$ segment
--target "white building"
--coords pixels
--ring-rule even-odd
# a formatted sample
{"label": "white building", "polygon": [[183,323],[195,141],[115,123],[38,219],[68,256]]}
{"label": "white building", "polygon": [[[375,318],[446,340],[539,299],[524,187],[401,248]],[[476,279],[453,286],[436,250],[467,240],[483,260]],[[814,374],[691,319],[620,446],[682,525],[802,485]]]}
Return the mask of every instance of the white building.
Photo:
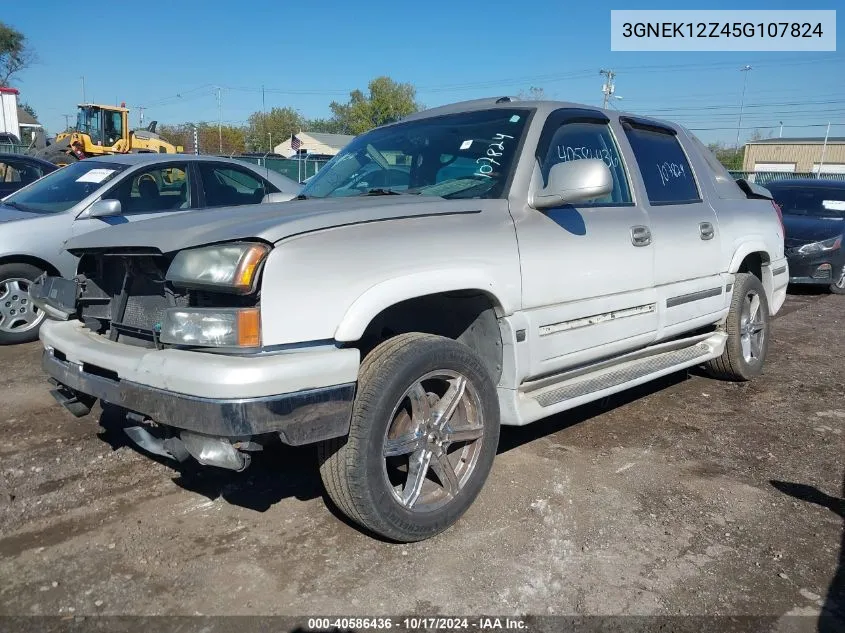
{"label": "white building", "polygon": [[289,158],[299,154],[311,154],[323,156],[334,156],[355,137],[351,135],[310,132],[299,132],[274,147],[274,152]]}

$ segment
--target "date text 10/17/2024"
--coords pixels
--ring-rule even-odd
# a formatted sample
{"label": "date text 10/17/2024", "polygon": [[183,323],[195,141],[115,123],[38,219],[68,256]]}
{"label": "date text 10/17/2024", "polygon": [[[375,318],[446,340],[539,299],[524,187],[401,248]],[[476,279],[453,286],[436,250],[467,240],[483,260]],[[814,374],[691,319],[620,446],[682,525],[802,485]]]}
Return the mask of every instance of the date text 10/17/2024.
{"label": "date text 10/17/2024", "polygon": [[523,618],[505,617],[433,617],[416,616],[399,618],[383,617],[344,617],[308,618],[307,629],[314,632],[340,630],[462,630],[499,631],[510,630],[514,631],[527,630],[527,623]]}

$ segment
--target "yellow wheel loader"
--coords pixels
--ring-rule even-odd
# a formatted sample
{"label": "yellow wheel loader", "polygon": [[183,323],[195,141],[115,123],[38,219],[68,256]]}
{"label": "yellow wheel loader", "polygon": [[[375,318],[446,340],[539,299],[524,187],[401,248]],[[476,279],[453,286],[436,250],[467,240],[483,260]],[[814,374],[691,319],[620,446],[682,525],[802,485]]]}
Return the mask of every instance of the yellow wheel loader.
{"label": "yellow wheel loader", "polygon": [[36,155],[57,165],[66,165],[88,157],[101,155],[145,152],[160,153],[175,153],[182,152],[184,148],[169,143],[155,133],[156,121],[152,122],[145,130],[129,130],[129,110],[124,106],[113,106],[90,104],[79,104],[75,130],[58,134],[54,143],[38,151]]}

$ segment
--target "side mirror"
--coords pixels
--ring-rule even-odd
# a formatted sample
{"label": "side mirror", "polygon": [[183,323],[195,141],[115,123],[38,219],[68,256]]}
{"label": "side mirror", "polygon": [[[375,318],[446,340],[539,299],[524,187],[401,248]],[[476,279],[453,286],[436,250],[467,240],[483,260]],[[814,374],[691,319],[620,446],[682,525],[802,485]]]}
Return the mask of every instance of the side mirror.
{"label": "side mirror", "polygon": [[280,192],[266,194],[262,199],[262,204],[266,203],[270,203],[285,202],[293,199],[295,196],[292,194]]}
{"label": "side mirror", "polygon": [[583,159],[558,163],[551,167],[548,179],[548,185],[534,194],[531,206],[539,210],[547,209],[591,199],[606,195],[613,190],[613,180],[611,172],[604,161],[596,159]]}
{"label": "side mirror", "polygon": [[120,200],[108,199],[102,199],[95,202],[88,208],[87,217],[94,218],[107,217],[121,215],[122,211]]}

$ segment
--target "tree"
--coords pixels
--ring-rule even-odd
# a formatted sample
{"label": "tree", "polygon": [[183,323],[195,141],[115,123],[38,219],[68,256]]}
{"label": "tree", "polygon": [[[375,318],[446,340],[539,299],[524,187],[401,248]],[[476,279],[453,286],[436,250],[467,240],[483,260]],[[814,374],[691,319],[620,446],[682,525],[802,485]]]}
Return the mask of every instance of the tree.
{"label": "tree", "polygon": [[338,129],[345,133],[356,135],[363,133],[377,126],[397,121],[403,117],[420,110],[421,106],[416,100],[416,90],[411,83],[398,83],[385,75],[371,80],[368,85],[369,94],[365,95],[361,90],[351,91],[349,101],[344,104],[333,101],[330,105],[334,120],[338,125]]}
{"label": "tree", "polygon": [[35,60],[35,53],[29,46],[24,35],[12,27],[0,21],[0,86],[8,86],[13,76],[29,67]]}
{"label": "tree", "polygon": [[520,100],[524,100],[537,101],[544,100],[548,98],[543,88],[539,87],[531,86],[527,91],[523,90],[517,95]]}
{"label": "tree", "polygon": [[220,141],[222,136],[222,155],[240,154],[244,152],[247,130],[239,126],[223,125],[218,132],[218,124],[211,122],[200,122],[195,124],[191,123],[185,123],[173,125],[160,125],[157,132],[167,141],[175,145],[180,145],[187,151],[193,150],[193,128],[196,127],[199,153],[206,154],[220,154]]}
{"label": "tree", "polygon": [[334,118],[329,119],[313,119],[306,121],[303,129],[308,132],[343,134],[345,131],[342,123]]}
{"label": "tree", "polygon": [[742,170],[744,151],[738,152],[733,148],[728,148],[722,143],[711,143],[707,146],[724,167],[729,170]]}
{"label": "tree", "polygon": [[37,116],[36,112],[32,106],[26,102],[22,102],[19,107],[24,111],[37,120]]}
{"label": "tree", "polygon": [[271,134],[273,147],[284,141],[304,128],[305,121],[297,111],[290,107],[278,108],[273,107],[266,115],[262,112],[255,112],[248,118],[248,130],[247,134],[251,148],[255,151],[272,151],[270,144]]}

